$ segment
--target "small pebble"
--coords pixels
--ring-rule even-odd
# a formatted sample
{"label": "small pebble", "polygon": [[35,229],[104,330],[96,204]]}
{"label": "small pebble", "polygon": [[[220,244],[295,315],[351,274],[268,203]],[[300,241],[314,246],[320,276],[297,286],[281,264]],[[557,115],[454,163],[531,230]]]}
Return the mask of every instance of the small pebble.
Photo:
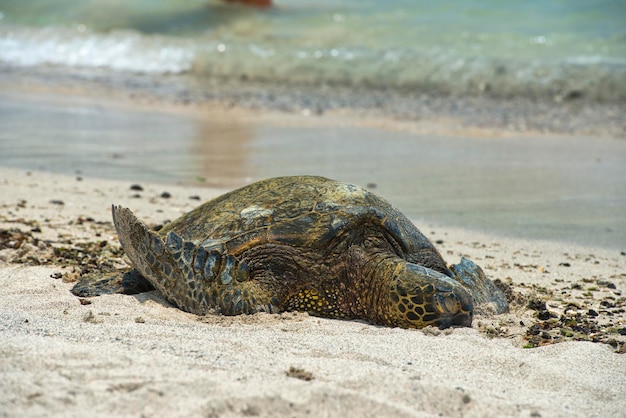
{"label": "small pebble", "polygon": [[616,289],[616,285],[613,283],[606,280],[597,280],[597,284],[600,286],[606,287],[610,289]]}
{"label": "small pebble", "polygon": [[162,198],[166,199],[171,197],[171,194],[168,192],[167,191],[163,192],[160,196]]}
{"label": "small pebble", "polygon": [[51,204],[60,205],[60,206],[65,204],[64,203],[62,200],[52,199],[54,200],[50,200],[50,202]]}
{"label": "small pebble", "polygon": [[537,316],[539,320],[546,320],[550,319],[550,312],[546,310],[542,310],[544,311],[540,311]]}
{"label": "small pebble", "polygon": [[196,195],[192,195],[194,196],[190,196],[189,199],[192,200],[199,200],[197,201],[201,200],[200,196]]}
{"label": "small pebble", "polygon": [[138,184],[134,184],[130,186],[130,190],[137,191],[142,191],[144,190],[142,186]]}
{"label": "small pebble", "polygon": [[572,265],[568,262],[563,262],[558,264],[560,265],[558,266],[569,267]]}

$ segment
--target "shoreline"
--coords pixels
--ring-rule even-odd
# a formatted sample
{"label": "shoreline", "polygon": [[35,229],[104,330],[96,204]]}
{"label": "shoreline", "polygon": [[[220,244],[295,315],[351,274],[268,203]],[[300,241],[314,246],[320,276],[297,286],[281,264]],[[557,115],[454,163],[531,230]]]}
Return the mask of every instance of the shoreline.
{"label": "shoreline", "polygon": [[443,135],[500,136],[519,134],[552,135],[570,135],[626,139],[626,123],[621,117],[626,111],[626,103],[607,103],[571,98],[555,98],[551,101],[515,97],[507,98],[495,98],[487,96],[454,96],[412,93],[381,89],[353,89],[340,86],[292,85],[286,86],[242,80],[193,78],[189,75],[155,75],[100,71],[96,69],[72,69],[52,67],[22,68],[3,65],[0,80],[3,91],[34,91],[103,97],[136,105],[162,107],[184,112],[218,109],[254,114],[260,112],[272,115],[278,119],[301,115],[333,120],[333,123],[361,123],[386,129]]}
{"label": "shoreline", "polygon": [[[69,291],[80,271],[105,263],[124,265],[110,217],[111,202],[128,206],[150,225],[172,220],[200,203],[222,193],[223,189],[142,183],[143,191],[131,190],[129,182],[0,168],[1,245],[0,254],[0,327],[3,331],[0,408],[11,416],[19,412],[25,416],[60,416],[90,410],[96,415],[151,416],[202,416],[211,415],[302,416],[315,415],[376,416],[393,414],[401,416],[617,416],[626,406],[621,390],[626,384],[624,351],[626,346],[626,255],[612,250],[536,240],[508,239],[461,229],[417,223],[450,264],[464,255],[483,267],[490,278],[500,280],[507,289],[512,312],[497,316],[479,312],[471,328],[410,330],[372,326],[361,321],[346,321],[318,318],[299,313],[229,317],[215,316],[198,317],[173,308],[155,291],[133,296],[113,295],[87,299],[75,298]],[[165,190],[171,197],[160,197]]]}
{"label": "shoreline", "polygon": [[624,141],[602,137],[579,137],[540,133],[518,133],[510,131],[468,127],[447,119],[418,121],[400,120],[382,117],[360,117],[348,111],[315,115],[310,113],[228,107],[220,103],[178,104],[154,98],[133,97],[123,90],[86,90],[84,86],[15,85],[0,92],[0,111],[8,115],[0,120],[6,127],[0,135],[0,150],[5,147],[0,164],[6,166],[96,177],[208,187],[234,188],[265,177],[300,174],[315,174],[362,185],[371,184],[374,191],[390,200],[411,218],[511,237],[554,239],[561,243],[575,242],[622,250],[626,232],[622,230],[626,189],[620,180],[626,173]]}

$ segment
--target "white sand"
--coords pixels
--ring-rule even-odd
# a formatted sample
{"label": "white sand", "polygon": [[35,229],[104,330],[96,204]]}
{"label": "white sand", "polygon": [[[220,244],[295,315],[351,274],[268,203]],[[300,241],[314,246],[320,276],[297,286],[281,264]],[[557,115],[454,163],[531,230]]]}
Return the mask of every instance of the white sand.
{"label": "white sand", "polygon": [[[18,249],[0,249],[0,416],[365,416],[536,417],[624,417],[626,409],[626,357],[605,344],[586,342],[567,342],[524,350],[519,322],[532,323],[533,311],[517,306],[512,313],[495,318],[477,317],[474,328],[419,331],[372,326],[361,322],[323,319],[297,314],[202,318],[174,309],[155,291],[136,296],[112,295],[89,299],[93,303],[84,305],[68,291],[73,285],[50,277],[53,273],[69,271],[56,265],[34,266],[11,263],[15,258],[37,250],[26,242]],[[143,184],[142,198],[131,198],[130,183],[88,179],[78,181],[72,177],[0,168],[0,229],[31,230],[25,221],[36,220],[42,232],[32,234],[60,245],[67,238],[73,242],[107,240],[117,246],[111,224],[97,225],[98,221],[110,222],[110,203],[128,205],[143,219],[153,223],[175,218],[199,203],[187,197],[198,194],[204,201],[220,193],[214,190]],[[616,284],[616,289],[592,289],[593,298],[581,299],[581,309],[595,308],[607,296],[626,293],[626,258],[617,251],[546,242],[508,239],[417,222],[424,233],[444,242],[438,246],[448,262],[457,262],[462,253],[483,266],[492,279],[511,277],[515,291],[529,292],[531,283],[557,291],[585,278],[604,278]],[[291,366],[313,375],[309,381],[286,375]],[[625,327],[624,314],[605,318],[618,327]],[[489,338],[480,329],[491,327],[504,337]],[[548,304],[549,310],[561,311],[563,303],[557,300]],[[158,197],[165,189],[172,194],[171,200]],[[93,217],[95,222],[76,222],[80,218]],[[49,203],[55,199],[64,201],[63,205]]]}

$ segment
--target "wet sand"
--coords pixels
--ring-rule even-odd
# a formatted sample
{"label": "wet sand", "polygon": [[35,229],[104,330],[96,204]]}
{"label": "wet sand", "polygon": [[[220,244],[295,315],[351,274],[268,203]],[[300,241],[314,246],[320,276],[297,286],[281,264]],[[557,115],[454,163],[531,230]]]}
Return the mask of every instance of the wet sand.
{"label": "wet sand", "polygon": [[[135,296],[114,295],[88,299],[75,298],[69,291],[80,270],[104,263],[124,265],[109,214],[112,201],[130,207],[149,224],[160,224],[176,217],[219,193],[222,189],[141,182],[142,190],[131,190],[131,182],[0,168],[0,285],[0,328],[3,334],[0,349],[0,408],[3,416],[70,416],[88,413],[92,416],[401,416],[500,417],[504,416],[597,417],[620,416],[626,406],[622,388],[626,387],[626,359],[623,354],[626,337],[625,291],[626,256],[619,251],[540,240],[508,239],[456,228],[416,223],[435,243],[449,263],[465,256],[479,263],[491,278],[507,284],[512,313],[494,317],[484,313],[476,316],[473,328],[409,330],[373,326],[360,321],[328,320],[297,313],[232,317],[189,315],[171,306],[155,291]],[[172,197],[161,197],[166,190]]]}
{"label": "wet sand", "polygon": [[96,177],[223,187],[237,187],[265,177],[299,174],[317,174],[370,187],[396,205],[411,218],[513,237],[547,239],[626,250],[626,141],[613,138],[553,135],[531,132],[525,133],[467,127],[446,119],[416,122],[378,117],[364,117],[344,112],[315,115],[310,112],[288,113],[271,110],[251,110],[240,107],[230,108],[219,104],[177,105],[161,101],[136,100],[90,91],[63,95],[54,90],[14,89],[0,93],[0,165]]}

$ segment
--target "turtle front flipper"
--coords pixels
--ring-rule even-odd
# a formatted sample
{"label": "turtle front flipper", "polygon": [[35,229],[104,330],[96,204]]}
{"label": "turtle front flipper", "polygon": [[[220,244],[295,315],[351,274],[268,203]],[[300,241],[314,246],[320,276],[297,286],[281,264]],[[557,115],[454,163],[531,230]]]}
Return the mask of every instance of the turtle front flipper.
{"label": "turtle front flipper", "polygon": [[158,234],[151,230],[132,213],[129,209],[118,206],[112,206],[112,212],[113,220],[118,234],[118,238],[124,251],[129,258],[133,266],[170,302],[180,308],[193,313],[200,313],[201,309],[183,288],[181,274],[177,263],[172,256],[171,252],[166,249],[166,245]]}
{"label": "turtle front flipper", "polygon": [[81,297],[90,297],[117,293],[130,295],[137,294],[154,290],[154,288],[136,269],[126,269],[117,271],[92,273],[81,275],[78,281],[70,291],[75,295]]}
{"label": "turtle front flipper", "polygon": [[202,315],[215,310],[226,315],[261,312],[277,312],[278,300],[258,283],[250,279],[250,272],[248,266],[230,254],[225,254],[220,245],[202,246],[186,240],[173,231],[168,232],[164,239],[135,217],[129,209],[113,205],[113,218],[120,243],[136,269],[170,302],[187,312]]}

